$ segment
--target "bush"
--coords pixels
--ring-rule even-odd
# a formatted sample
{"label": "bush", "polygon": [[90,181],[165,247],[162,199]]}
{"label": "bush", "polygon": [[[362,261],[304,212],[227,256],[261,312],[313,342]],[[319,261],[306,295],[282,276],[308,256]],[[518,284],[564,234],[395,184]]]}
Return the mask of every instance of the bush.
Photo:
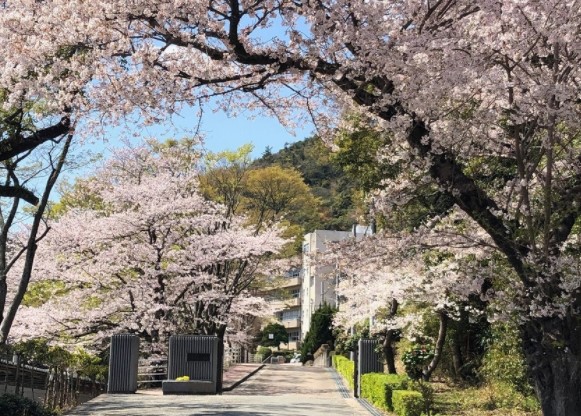
{"label": "bush", "polygon": [[493,384],[500,383],[509,386],[514,390],[525,396],[534,396],[534,391],[531,382],[529,378],[517,328],[513,325],[506,323],[501,323],[494,326],[488,348],[483,360],[483,365],[479,371],[487,382]]}
{"label": "bush", "polygon": [[345,379],[351,390],[354,390],[354,379],[355,363],[347,358],[340,355],[333,355],[332,362],[333,366],[337,371]]}
{"label": "bush", "polygon": [[57,413],[44,408],[43,406],[29,399],[9,394],[0,395],[0,415],[21,416],[57,416]]}
{"label": "bush", "polygon": [[532,395],[525,395],[514,389],[514,386],[510,384],[499,382],[486,384],[482,389],[481,388],[484,400],[481,404],[483,408],[487,410],[502,409],[517,409],[526,412],[538,412],[540,409],[540,405],[537,398]]}
{"label": "bush", "polygon": [[434,401],[434,388],[427,382],[421,380],[417,381],[413,381],[407,385],[408,389],[414,391],[418,392],[422,395],[424,403],[424,412],[429,415],[432,409]]}
{"label": "bush", "polygon": [[294,358],[295,352],[293,351],[273,351],[272,354],[273,356],[277,357],[281,356],[285,358],[286,362],[290,362],[291,359]]}
{"label": "bush", "polygon": [[257,354],[261,355],[263,360],[271,356],[272,355],[272,351],[270,348],[266,347],[259,347],[257,350]]}
{"label": "bush", "polygon": [[361,397],[367,399],[377,407],[388,410],[393,411],[392,396],[392,391],[406,389],[409,381],[407,377],[395,374],[371,373],[362,375],[361,380]]}
{"label": "bush", "polygon": [[414,345],[408,350],[403,353],[402,358],[406,371],[409,377],[414,380],[419,380],[422,376],[424,367],[427,366],[434,356],[434,352],[432,347],[426,344],[417,344],[419,345]]}
{"label": "bush", "polygon": [[421,416],[421,415],[425,408],[422,394],[416,391],[400,390],[395,390],[392,392],[393,408],[394,412],[399,416]]}

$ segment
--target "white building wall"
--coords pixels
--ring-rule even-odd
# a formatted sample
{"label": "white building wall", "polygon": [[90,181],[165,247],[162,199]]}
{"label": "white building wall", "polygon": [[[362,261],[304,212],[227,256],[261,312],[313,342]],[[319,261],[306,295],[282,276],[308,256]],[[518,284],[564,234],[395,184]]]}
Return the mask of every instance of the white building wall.
{"label": "white building wall", "polygon": [[336,291],[335,293],[336,277],[332,273],[332,266],[320,267],[316,267],[313,263],[312,258],[318,253],[326,251],[327,247],[327,243],[339,241],[349,238],[354,237],[358,239],[364,236],[373,234],[371,227],[367,226],[358,225],[351,231],[317,230],[304,236],[303,247],[303,278],[301,288],[302,301],[301,304],[301,340],[303,340],[310,327],[311,317],[318,307],[324,303],[326,303],[332,306],[336,306]]}
{"label": "white building wall", "polygon": [[324,302],[332,306],[336,306],[335,279],[330,274],[332,267],[330,266],[323,267],[314,265],[312,259],[315,254],[326,251],[326,246],[328,242],[339,241],[353,236],[353,232],[322,230],[317,230],[309,234],[305,235],[303,246],[303,268],[304,272],[303,276],[302,289],[301,338],[304,338],[309,329],[312,315]]}

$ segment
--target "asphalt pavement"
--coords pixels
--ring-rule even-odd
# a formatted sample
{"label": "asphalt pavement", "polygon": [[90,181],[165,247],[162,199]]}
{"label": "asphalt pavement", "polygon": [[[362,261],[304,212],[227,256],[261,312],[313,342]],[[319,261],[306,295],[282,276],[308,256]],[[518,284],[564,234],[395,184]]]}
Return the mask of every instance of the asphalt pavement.
{"label": "asphalt pavement", "polygon": [[140,390],[135,394],[104,394],[70,411],[67,415],[72,416],[189,416],[195,415],[258,416],[353,416],[374,414],[361,405],[358,400],[347,394],[333,370],[289,364],[276,364],[263,366],[254,364],[233,367],[224,374],[225,391],[222,395],[190,395],[186,396],[162,395],[160,389]]}

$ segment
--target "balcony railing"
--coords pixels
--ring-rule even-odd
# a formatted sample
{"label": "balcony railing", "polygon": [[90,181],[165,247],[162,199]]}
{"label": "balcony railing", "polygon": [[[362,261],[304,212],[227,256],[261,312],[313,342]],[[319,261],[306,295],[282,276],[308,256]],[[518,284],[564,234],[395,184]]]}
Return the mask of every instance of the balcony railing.
{"label": "balcony railing", "polygon": [[300,306],[301,304],[301,302],[300,297],[298,297],[294,298],[288,299],[284,301],[285,305],[288,307]]}
{"label": "balcony railing", "polygon": [[300,326],[300,319],[292,319],[288,320],[283,320],[282,323],[284,326],[284,327],[288,329],[293,328],[299,328]]}
{"label": "balcony railing", "polygon": [[282,280],[281,281],[280,287],[282,288],[286,288],[290,287],[297,286],[301,285],[301,281],[299,277],[296,277],[292,278],[286,278]]}

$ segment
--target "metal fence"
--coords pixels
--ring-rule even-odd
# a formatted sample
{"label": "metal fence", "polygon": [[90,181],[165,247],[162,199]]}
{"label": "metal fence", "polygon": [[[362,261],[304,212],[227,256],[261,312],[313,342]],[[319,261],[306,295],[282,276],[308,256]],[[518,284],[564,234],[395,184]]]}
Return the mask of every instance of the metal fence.
{"label": "metal fence", "polygon": [[382,356],[376,351],[380,341],[376,339],[363,339],[363,338],[358,341],[358,353],[356,367],[357,378],[356,385],[357,386],[356,397],[360,397],[361,391],[361,376],[368,373],[377,372],[383,372],[383,363]]}
{"label": "metal fence", "polygon": [[0,394],[10,393],[31,399],[51,408],[69,408],[89,400],[105,391],[105,383],[80,376],[71,370],[60,368],[44,368],[27,365],[14,358],[2,357],[0,361]]}

